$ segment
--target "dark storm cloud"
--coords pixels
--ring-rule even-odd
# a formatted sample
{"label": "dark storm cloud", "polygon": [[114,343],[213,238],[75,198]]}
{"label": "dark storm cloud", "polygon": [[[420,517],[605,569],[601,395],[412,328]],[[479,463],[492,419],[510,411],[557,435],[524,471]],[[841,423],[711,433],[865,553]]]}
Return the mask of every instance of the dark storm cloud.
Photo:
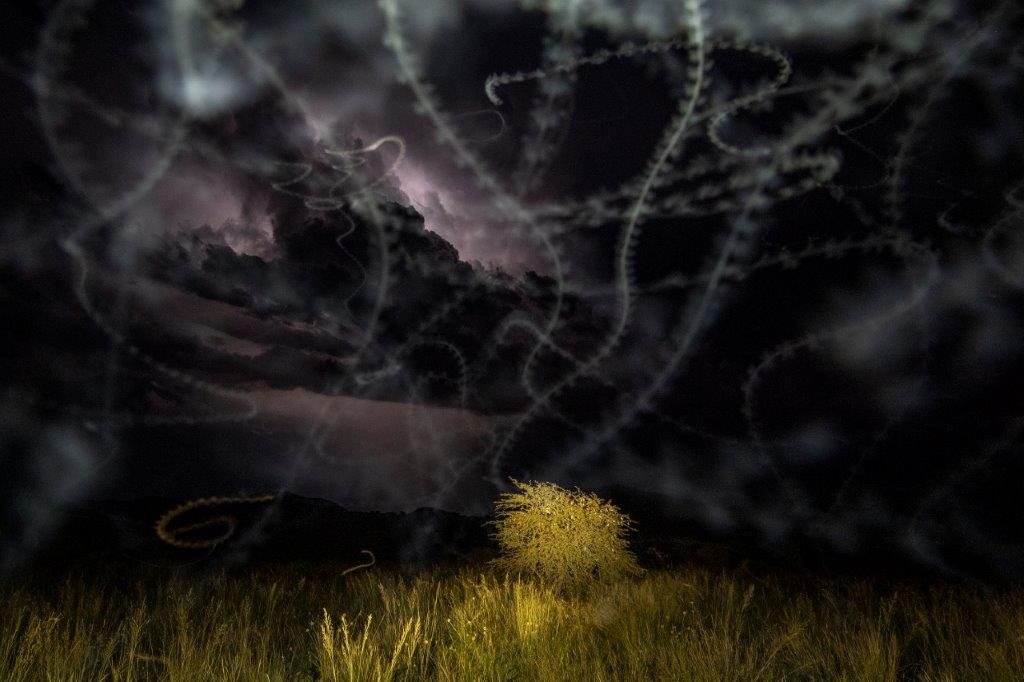
{"label": "dark storm cloud", "polygon": [[101,473],[103,463],[97,438],[72,421],[46,423],[34,417],[15,397],[8,395],[4,400],[0,414],[0,426],[3,434],[0,451],[5,473],[3,488],[5,503],[2,518],[3,535],[0,541],[0,572],[6,573],[19,567],[30,559],[35,552],[49,541],[50,533],[58,527],[67,513],[93,490]]}
{"label": "dark storm cloud", "polygon": [[[49,17],[32,77],[24,76],[39,146],[23,173],[24,205],[5,222],[3,284],[16,354],[7,359],[25,430],[39,433],[21,445],[28,538],[42,535],[55,514],[90,490],[208,495],[238,487],[288,488],[364,506],[403,508],[422,503],[479,511],[507,474],[622,491],[695,527],[775,546],[812,540],[840,552],[898,551],[946,571],[970,565],[1005,574],[1020,569],[1018,377],[1021,373],[1020,213],[1019,38],[1006,28],[1018,9],[1006,2],[992,12],[966,4],[878,2],[385,2],[222,3],[158,2],[136,15],[113,3],[68,6]],[[91,469],[93,437],[119,445],[100,475]],[[46,477],[65,471],[70,489]]]}

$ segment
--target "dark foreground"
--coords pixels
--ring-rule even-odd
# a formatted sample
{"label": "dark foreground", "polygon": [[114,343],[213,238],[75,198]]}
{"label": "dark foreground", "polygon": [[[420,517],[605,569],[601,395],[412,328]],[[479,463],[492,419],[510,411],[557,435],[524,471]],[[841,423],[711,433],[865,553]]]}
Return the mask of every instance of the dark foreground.
{"label": "dark foreground", "polygon": [[562,680],[822,680],[1014,680],[1024,671],[1024,590],[875,583],[851,579],[813,580],[753,575],[742,571],[693,568],[649,571],[643,577],[573,595],[558,594],[529,581],[496,575],[483,563],[414,572],[376,566],[343,575],[344,565],[295,564],[240,570],[201,571],[138,566],[129,572],[73,573],[56,580],[38,577],[5,581],[0,597],[5,606],[0,623],[0,679],[7,680]]}
{"label": "dark foreground", "polygon": [[88,505],[69,513],[59,531],[26,564],[0,581],[0,680],[666,680],[1018,680],[1024,675],[1024,591],[1018,581],[937,575],[878,556],[824,557],[814,550],[757,552],[755,547],[698,540],[673,525],[643,517],[632,545],[647,570],[641,577],[574,593],[557,592],[529,580],[499,574],[488,561],[496,554],[485,519],[426,509],[407,514],[352,512],[330,502],[286,495],[263,501],[190,505],[158,499]]}

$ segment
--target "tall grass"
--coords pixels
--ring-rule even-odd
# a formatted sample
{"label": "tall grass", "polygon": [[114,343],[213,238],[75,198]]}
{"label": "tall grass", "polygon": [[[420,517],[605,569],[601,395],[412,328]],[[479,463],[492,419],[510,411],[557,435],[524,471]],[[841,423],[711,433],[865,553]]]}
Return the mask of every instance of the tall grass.
{"label": "tall grass", "polygon": [[754,579],[744,574],[693,569],[655,572],[569,597],[526,581],[468,568],[412,575],[378,568],[343,578],[324,569],[291,567],[231,575],[176,577],[153,573],[98,579],[84,575],[68,576],[56,586],[28,580],[8,581],[0,591],[4,606],[0,627],[0,679],[5,680],[653,680],[897,680],[1015,680],[1024,675],[1024,590],[993,591],[949,586],[882,588],[861,582]]}

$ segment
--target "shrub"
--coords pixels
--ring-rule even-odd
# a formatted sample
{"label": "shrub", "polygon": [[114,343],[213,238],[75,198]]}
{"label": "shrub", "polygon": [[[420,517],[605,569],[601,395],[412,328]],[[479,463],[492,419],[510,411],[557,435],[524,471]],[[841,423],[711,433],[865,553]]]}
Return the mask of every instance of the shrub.
{"label": "shrub", "polygon": [[631,519],[610,502],[578,489],[570,491],[551,483],[524,483],[511,479],[518,492],[503,493],[496,504],[496,532],[493,536],[500,546],[501,555],[494,563],[511,572],[531,575],[560,589],[577,589],[588,583],[612,580],[641,572],[635,557],[629,550],[627,537],[633,526]]}

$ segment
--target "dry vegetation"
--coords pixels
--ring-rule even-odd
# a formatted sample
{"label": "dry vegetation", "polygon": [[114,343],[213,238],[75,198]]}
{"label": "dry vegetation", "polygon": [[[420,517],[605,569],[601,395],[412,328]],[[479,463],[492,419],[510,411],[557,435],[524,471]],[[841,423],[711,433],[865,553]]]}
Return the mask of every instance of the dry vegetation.
{"label": "dry vegetation", "polygon": [[496,503],[495,537],[502,554],[494,563],[510,573],[530,575],[564,592],[574,591],[594,582],[602,582],[639,574],[641,570],[629,548],[628,536],[633,526],[632,520],[612,503],[593,494],[579,490],[567,490],[550,482],[521,482],[511,479],[516,490],[501,495]]}
{"label": "dry vegetation", "polygon": [[413,574],[376,568],[342,578],[336,571],[295,567],[211,576],[175,576],[149,568],[133,576],[67,577],[56,586],[38,581],[8,582],[1,592],[5,610],[0,626],[0,680],[432,680],[722,680],[839,679],[1012,680],[1024,671],[1024,591],[989,592],[965,587],[881,587],[846,581],[801,581],[698,569],[655,571],[571,596],[560,595],[534,583],[469,568]]}

